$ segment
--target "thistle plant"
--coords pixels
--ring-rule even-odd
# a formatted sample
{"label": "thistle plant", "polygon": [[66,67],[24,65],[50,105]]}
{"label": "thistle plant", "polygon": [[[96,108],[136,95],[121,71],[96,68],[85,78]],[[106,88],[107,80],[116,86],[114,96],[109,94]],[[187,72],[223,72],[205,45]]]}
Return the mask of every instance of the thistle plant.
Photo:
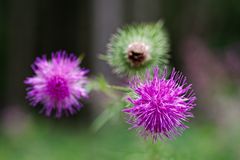
{"label": "thistle plant", "polygon": [[[82,106],[79,100],[83,98],[87,98],[90,90],[100,91],[108,96],[109,104],[102,113],[96,119],[93,124],[94,131],[97,131],[110,120],[120,116],[123,111],[127,116],[127,122],[131,124],[131,128],[136,128],[142,136],[146,139],[150,137],[155,143],[158,140],[171,139],[182,134],[187,127],[184,122],[194,115],[190,112],[196,105],[196,96],[191,88],[191,84],[187,83],[186,77],[174,69],[168,74],[167,66],[169,56],[167,53],[169,49],[168,38],[163,26],[162,21],[154,24],[140,24],[130,25],[119,29],[117,33],[113,35],[108,46],[108,51],[103,57],[110,65],[117,74],[121,76],[125,75],[126,77],[131,78],[129,86],[118,86],[110,85],[103,77],[89,80],[86,75],[88,71],[79,67],[80,59],[76,58],[73,54],[68,54],[64,51],[60,51],[52,54],[51,60],[47,60],[46,56],[38,57],[32,66],[35,76],[29,77],[24,81],[27,86],[27,98],[34,107],[39,103],[43,105],[42,111],[49,117],[54,111],[57,118],[63,115],[75,114]],[[152,157],[159,157],[154,148]],[[149,148],[155,144],[152,142]],[[162,72],[159,76],[160,70]]]}
{"label": "thistle plant", "polygon": [[168,37],[163,27],[163,22],[159,22],[154,24],[140,24],[130,25],[119,29],[117,33],[113,35],[108,45],[108,49],[107,53],[104,58],[118,75],[122,75],[133,76],[133,75],[145,73],[145,70],[154,66],[162,66],[168,63],[169,56],[167,53],[169,49]]}
{"label": "thistle plant", "polygon": [[89,96],[88,95],[85,86],[87,82],[86,74],[88,71],[79,67],[80,62],[77,57],[72,54],[68,55],[65,51],[59,51],[55,53],[52,53],[52,57],[50,61],[47,60],[46,56],[38,57],[32,66],[35,75],[26,79],[24,83],[28,85],[27,92],[27,97],[33,106],[35,106],[39,103],[43,103],[43,107],[41,112],[45,112],[45,115],[50,116],[53,111],[56,111],[56,117],[61,117],[63,113],[66,115],[73,114],[81,108],[81,104],[77,101],[81,98],[85,98]]}
{"label": "thistle plant", "polygon": [[[158,138],[162,140],[166,138],[171,139],[181,134],[187,127],[184,123],[184,121],[188,121],[188,118],[193,117],[191,110],[196,105],[195,102],[196,98],[192,89],[191,90],[191,85],[187,85],[186,77],[173,69],[169,78],[168,77],[167,69],[166,65],[169,57],[167,53],[169,48],[167,35],[163,28],[163,23],[159,22],[155,24],[143,24],[128,26],[118,31],[111,39],[110,43],[108,45],[108,51],[105,58],[112,67],[115,72],[120,75],[126,75],[133,79],[124,91],[123,97],[128,96],[128,102],[125,104],[126,108],[122,110],[128,115],[128,122],[133,126],[130,128],[137,128],[140,134],[145,138],[151,137],[156,142]],[[111,115],[111,117],[117,116],[117,112],[114,113],[102,115],[97,120],[106,122],[107,115]],[[163,69],[161,76],[159,76],[159,71]],[[152,67],[154,71],[149,71]]]}

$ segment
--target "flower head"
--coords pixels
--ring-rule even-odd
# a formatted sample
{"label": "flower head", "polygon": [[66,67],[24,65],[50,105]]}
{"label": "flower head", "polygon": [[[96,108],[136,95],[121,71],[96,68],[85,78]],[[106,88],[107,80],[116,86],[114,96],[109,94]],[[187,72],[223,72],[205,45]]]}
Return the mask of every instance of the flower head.
{"label": "flower head", "polygon": [[28,85],[27,92],[27,99],[29,99],[32,105],[35,106],[39,103],[41,103],[44,105],[42,109],[48,117],[54,111],[56,111],[56,117],[61,117],[64,111],[65,115],[73,114],[81,108],[81,104],[77,101],[81,98],[87,98],[87,92],[85,88],[87,81],[86,74],[88,71],[79,67],[80,61],[73,54],[67,55],[65,51],[59,51],[52,54],[52,58],[49,62],[45,55],[40,58],[38,57],[35,62],[32,66],[33,72],[34,70],[35,75],[26,79],[24,83]]}
{"label": "flower head", "polygon": [[160,139],[167,138],[172,139],[173,137],[181,134],[183,130],[188,127],[182,121],[188,121],[188,117],[194,117],[190,111],[196,104],[195,103],[196,98],[191,87],[191,85],[187,85],[186,78],[179,72],[177,72],[173,69],[169,79],[167,79],[167,69],[165,68],[161,76],[158,75],[159,71],[159,67],[155,67],[153,71],[154,73],[152,79],[148,70],[145,77],[146,79],[142,81],[138,77],[134,77],[131,83],[131,87],[133,90],[133,95],[128,98],[129,102],[133,105],[131,108],[127,108],[122,111],[126,113],[130,116],[128,123],[132,124],[132,128],[137,128],[141,131],[139,133],[145,137],[151,136],[155,142],[159,137]]}
{"label": "flower head", "polygon": [[161,22],[154,24],[143,24],[131,25],[119,30],[112,38],[108,46],[108,51],[106,57],[107,62],[113,67],[115,72],[121,75],[125,75],[130,76],[138,74],[145,73],[146,68],[152,67],[158,65],[160,66],[168,63],[168,54],[167,54],[169,47],[167,34],[166,33]]}

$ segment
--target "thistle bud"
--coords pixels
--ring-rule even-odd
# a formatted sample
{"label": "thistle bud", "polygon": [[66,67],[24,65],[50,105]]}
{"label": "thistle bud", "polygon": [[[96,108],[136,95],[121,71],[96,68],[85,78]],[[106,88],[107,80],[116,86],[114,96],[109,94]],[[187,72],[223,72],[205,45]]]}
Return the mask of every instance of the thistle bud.
{"label": "thistle bud", "polygon": [[160,68],[168,63],[168,59],[169,57],[167,53],[169,49],[168,39],[162,23],[160,22],[154,24],[138,24],[127,26],[122,29],[119,29],[117,33],[113,35],[108,45],[108,49],[106,57],[106,60],[117,74],[129,76],[133,76],[137,74],[145,73],[146,69],[155,66],[159,66]]}

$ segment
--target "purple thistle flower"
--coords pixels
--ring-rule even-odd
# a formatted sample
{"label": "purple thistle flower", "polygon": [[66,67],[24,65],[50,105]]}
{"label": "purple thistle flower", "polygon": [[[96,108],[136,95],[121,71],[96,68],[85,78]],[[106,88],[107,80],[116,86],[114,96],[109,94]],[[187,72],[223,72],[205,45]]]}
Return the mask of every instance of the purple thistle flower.
{"label": "purple thistle flower", "polygon": [[146,138],[149,136],[153,138],[155,142],[158,138],[162,140],[165,138],[171,139],[176,136],[181,135],[184,129],[189,128],[183,124],[183,121],[188,121],[188,117],[194,117],[190,111],[195,105],[196,96],[191,88],[191,84],[187,86],[186,79],[180,72],[176,72],[174,68],[168,80],[167,77],[167,68],[165,68],[161,76],[158,75],[159,71],[159,67],[155,67],[153,71],[153,77],[152,79],[148,70],[146,74],[145,80],[140,80],[140,78],[136,77],[130,82],[130,86],[133,90],[133,96],[129,97],[128,100],[133,106],[133,107],[122,110],[130,116],[128,122],[132,124],[132,128],[136,128],[139,129],[140,134]]}
{"label": "purple thistle flower", "polygon": [[41,58],[37,57],[35,63],[31,66],[35,74],[33,77],[29,77],[23,82],[28,85],[27,92],[27,99],[29,99],[32,105],[35,106],[39,103],[41,103],[44,105],[41,112],[45,112],[46,116],[50,116],[53,111],[56,111],[56,117],[62,117],[63,112],[67,115],[76,113],[76,111],[80,109],[82,105],[78,101],[81,97],[86,98],[88,95],[85,86],[87,82],[86,74],[88,71],[79,67],[80,61],[73,54],[67,55],[65,51],[59,51],[55,53],[52,53],[52,57],[51,61],[48,61],[45,55]]}

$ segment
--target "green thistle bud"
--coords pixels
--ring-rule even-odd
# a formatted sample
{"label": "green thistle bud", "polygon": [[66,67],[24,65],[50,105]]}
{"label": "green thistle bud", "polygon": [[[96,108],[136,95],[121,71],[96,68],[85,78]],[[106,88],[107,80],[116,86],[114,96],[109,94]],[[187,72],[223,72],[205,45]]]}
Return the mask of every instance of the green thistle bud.
{"label": "green thistle bud", "polygon": [[122,29],[119,29],[117,33],[113,35],[108,46],[108,51],[106,57],[107,62],[111,65],[116,73],[122,75],[132,76],[132,75],[145,73],[145,70],[154,66],[158,66],[160,67],[167,64],[169,56],[167,53],[169,49],[168,38],[166,33],[163,28],[163,23],[159,22],[154,24],[138,24],[127,26]]}

